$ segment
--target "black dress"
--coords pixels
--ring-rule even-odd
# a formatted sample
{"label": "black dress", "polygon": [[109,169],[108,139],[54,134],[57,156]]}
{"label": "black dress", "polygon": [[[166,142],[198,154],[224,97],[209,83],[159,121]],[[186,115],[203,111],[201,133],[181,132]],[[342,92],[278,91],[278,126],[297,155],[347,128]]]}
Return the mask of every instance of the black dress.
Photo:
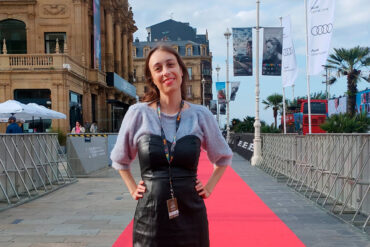
{"label": "black dress", "polygon": [[200,153],[201,141],[196,135],[187,135],[177,140],[175,149],[174,158],[171,164],[171,170],[174,192],[177,199],[179,211],[179,216],[173,219],[169,219],[166,201],[170,198],[169,173],[169,165],[164,153],[163,144],[161,137],[157,135],[149,134],[145,134],[138,139],[138,154],[141,170],[141,175],[146,187],[146,191],[141,199],[138,200],[134,218],[133,239],[133,247],[164,247],[168,246],[175,247],[209,247],[209,238],[207,214],[204,202],[195,189],[197,173],[197,167]]}

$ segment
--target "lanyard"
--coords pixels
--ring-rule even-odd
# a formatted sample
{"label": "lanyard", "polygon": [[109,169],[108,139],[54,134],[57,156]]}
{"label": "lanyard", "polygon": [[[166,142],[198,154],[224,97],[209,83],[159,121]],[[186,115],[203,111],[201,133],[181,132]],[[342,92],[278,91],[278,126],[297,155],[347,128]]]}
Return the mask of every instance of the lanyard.
{"label": "lanyard", "polygon": [[160,103],[158,100],[157,105],[157,112],[160,124],[161,130],[161,135],[163,142],[164,150],[166,158],[169,164],[169,177],[170,187],[171,197],[174,198],[174,193],[172,183],[171,164],[173,160],[174,156],[174,152],[176,144],[176,137],[178,129],[180,124],[181,118],[181,112],[184,105],[184,101],[182,100],[181,100],[179,113],[177,113],[176,122],[176,131],[172,141],[171,150],[169,150],[167,142],[161,121],[161,116]]}

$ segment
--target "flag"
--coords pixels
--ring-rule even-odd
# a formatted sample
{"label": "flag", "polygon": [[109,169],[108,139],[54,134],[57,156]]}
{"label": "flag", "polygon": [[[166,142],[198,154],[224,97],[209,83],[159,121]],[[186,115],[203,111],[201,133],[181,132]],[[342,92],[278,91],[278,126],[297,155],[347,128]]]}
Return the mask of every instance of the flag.
{"label": "flag", "polygon": [[333,30],[335,0],[309,0],[306,7],[307,11],[307,23],[308,31],[307,29],[308,41],[308,75],[316,75],[320,73],[323,69],[323,64],[325,66],[329,50],[331,38]]}
{"label": "flag", "polygon": [[218,101],[219,104],[224,103],[226,101],[225,86],[225,82],[216,82],[217,97]]}
{"label": "flag", "polygon": [[292,41],[291,32],[291,27],[290,16],[287,16],[282,18],[283,34],[283,41],[282,64],[282,83],[284,88],[289,86],[293,86],[298,74],[298,68],[297,68],[295,52],[294,46]]}
{"label": "flag", "polygon": [[279,27],[277,28],[264,28],[263,50],[262,71],[262,75],[266,75],[279,76],[281,75],[282,51],[283,27]]}
{"label": "flag", "polygon": [[233,42],[233,62],[234,76],[251,76],[253,68],[252,63],[252,28],[232,28]]}
{"label": "flag", "polygon": [[217,100],[210,100],[210,111],[211,111],[213,115],[217,115]]}
{"label": "flag", "polygon": [[230,101],[234,101],[236,96],[237,91],[239,90],[240,82],[231,82],[231,88]]}

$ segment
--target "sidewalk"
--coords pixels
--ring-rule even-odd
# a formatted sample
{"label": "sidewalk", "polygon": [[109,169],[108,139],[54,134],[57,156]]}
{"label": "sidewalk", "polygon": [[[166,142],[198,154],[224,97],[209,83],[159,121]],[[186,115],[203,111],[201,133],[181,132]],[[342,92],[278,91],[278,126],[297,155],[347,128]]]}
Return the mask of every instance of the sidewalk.
{"label": "sidewalk", "polygon": [[[107,168],[90,178],[80,178],[78,182],[36,200],[0,213],[0,247],[107,247],[112,245],[132,218],[136,203],[129,194],[117,172]],[[283,184],[277,183],[274,179],[257,168],[251,166],[240,156],[235,153],[232,167],[256,193],[293,231],[307,246],[370,246],[370,240],[368,236],[352,226],[342,222],[322,210]],[[132,166],[133,176],[138,180],[139,174],[139,165],[136,160]]]}

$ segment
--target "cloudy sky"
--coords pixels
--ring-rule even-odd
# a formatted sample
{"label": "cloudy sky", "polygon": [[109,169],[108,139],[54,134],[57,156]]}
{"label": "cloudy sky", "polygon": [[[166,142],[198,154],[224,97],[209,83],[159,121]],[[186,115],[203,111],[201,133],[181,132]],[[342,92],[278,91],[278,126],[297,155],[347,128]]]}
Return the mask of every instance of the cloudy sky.
{"label": "cloudy sky", "polygon": [[[213,68],[220,65],[220,81],[225,81],[226,75],[226,40],[223,34],[227,28],[240,27],[256,27],[256,1],[250,0],[234,0],[230,1],[218,0],[194,0],[180,1],[158,0],[154,1],[144,0],[128,0],[133,10],[135,22],[139,30],[133,35],[142,41],[146,40],[147,33],[145,28],[171,18],[177,21],[189,22],[192,27],[196,28],[198,34],[203,34],[208,30],[211,51],[213,55]],[[260,26],[280,26],[279,16],[291,15],[293,41],[296,51],[299,74],[294,87],[294,97],[307,95],[305,64],[305,23],[304,0],[260,0]],[[331,48],[350,48],[358,45],[363,46],[370,46],[370,0],[336,0],[334,30],[331,43]],[[232,77],[232,59],[230,55],[230,81],[240,81],[241,85],[235,101],[230,103],[230,119],[235,118],[242,119],[247,116],[255,116],[255,77]],[[281,77],[260,76],[260,99],[262,100],[274,93],[282,94]],[[324,76],[311,76],[311,93],[325,91]],[[331,95],[340,96],[346,91],[346,84],[344,77],[330,88]],[[264,110],[264,105],[260,104],[260,118],[268,123],[273,123],[273,114],[271,109]],[[358,86],[359,91],[370,87],[369,83],[362,81]],[[287,99],[292,99],[292,88],[286,88],[286,95]],[[216,71],[213,70],[213,81],[216,82]],[[232,50],[232,38],[230,44],[230,54]],[[260,54],[262,54],[262,43],[260,43]],[[260,42],[262,42],[262,32],[260,32]],[[215,98],[215,84],[213,90]],[[225,123],[225,117],[221,120]]]}

